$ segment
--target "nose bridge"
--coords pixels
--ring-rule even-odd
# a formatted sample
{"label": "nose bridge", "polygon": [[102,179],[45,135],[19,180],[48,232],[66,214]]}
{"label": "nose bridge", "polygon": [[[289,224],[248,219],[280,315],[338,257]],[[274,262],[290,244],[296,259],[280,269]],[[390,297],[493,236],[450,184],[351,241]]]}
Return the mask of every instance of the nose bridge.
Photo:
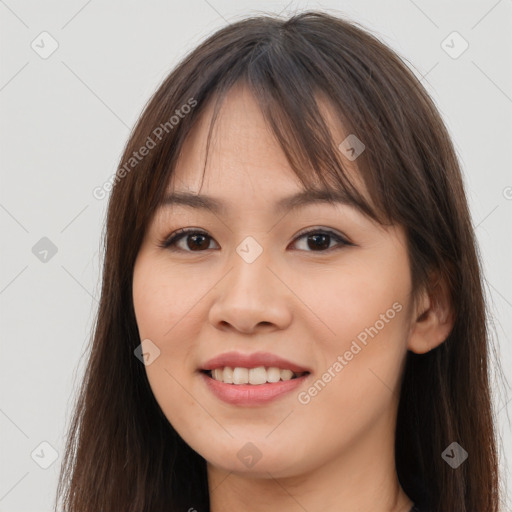
{"label": "nose bridge", "polygon": [[268,249],[264,249],[262,237],[260,237],[261,243],[252,235],[248,235],[236,246],[235,250],[230,259],[230,265],[232,268],[230,280],[230,289],[236,293],[240,292],[247,295],[252,298],[261,297],[261,291],[268,287],[268,279],[272,277],[272,274],[267,267],[270,262],[269,256],[270,252]]}
{"label": "nose bridge", "polygon": [[244,263],[250,265],[259,259],[261,264],[261,259],[265,260],[268,259],[269,250],[264,250],[263,244],[264,244],[263,236],[258,236],[258,234],[256,239],[253,235],[248,235],[239,243],[235,250],[237,254]]}

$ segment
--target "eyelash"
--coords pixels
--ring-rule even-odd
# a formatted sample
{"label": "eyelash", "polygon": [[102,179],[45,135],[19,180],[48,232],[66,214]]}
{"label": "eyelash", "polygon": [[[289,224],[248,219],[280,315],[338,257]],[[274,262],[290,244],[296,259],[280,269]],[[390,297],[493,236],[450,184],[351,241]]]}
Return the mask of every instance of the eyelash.
{"label": "eyelash", "polygon": [[[179,251],[193,253],[200,252],[204,252],[209,249],[202,251],[193,251],[176,248],[176,243],[188,235],[196,234],[203,235],[212,239],[206,232],[192,228],[183,228],[176,231],[158,243],[158,246],[163,249],[167,249],[173,251]],[[338,234],[328,229],[320,229],[316,228],[299,234],[298,234],[295,240],[314,234],[321,234],[330,236],[335,241],[339,243],[338,247],[330,247],[326,250],[312,251],[304,251],[313,253],[320,252],[329,252],[333,250],[337,250],[342,248],[345,246],[352,246],[354,245]]]}

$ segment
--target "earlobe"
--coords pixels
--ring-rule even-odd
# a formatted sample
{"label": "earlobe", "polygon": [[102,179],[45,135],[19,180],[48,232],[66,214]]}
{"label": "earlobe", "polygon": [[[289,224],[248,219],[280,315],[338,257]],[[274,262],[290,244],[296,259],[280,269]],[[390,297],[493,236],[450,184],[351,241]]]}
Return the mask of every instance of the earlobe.
{"label": "earlobe", "polygon": [[435,348],[445,341],[452,329],[454,324],[454,315],[450,292],[445,280],[436,276],[434,283],[428,289],[423,292],[418,304],[412,320],[408,342],[408,349],[415,353],[420,354],[426,353]]}

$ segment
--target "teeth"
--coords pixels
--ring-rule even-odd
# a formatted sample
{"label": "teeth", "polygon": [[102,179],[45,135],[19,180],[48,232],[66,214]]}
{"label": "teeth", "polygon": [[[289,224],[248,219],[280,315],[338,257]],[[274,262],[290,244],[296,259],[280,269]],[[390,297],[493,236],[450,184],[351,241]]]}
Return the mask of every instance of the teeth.
{"label": "teeth", "polygon": [[280,369],[276,367],[272,367],[266,368],[262,366],[250,369],[241,367],[230,368],[232,367],[217,368],[211,371],[211,377],[215,380],[230,384],[247,384],[258,385],[268,383],[266,382],[274,383],[280,380],[286,381],[303,374],[297,374],[288,369]]}
{"label": "teeth", "polygon": [[277,382],[280,380],[280,372],[279,368],[273,367],[271,367],[267,369],[267,380],[272,383]]}
{"label": "teeth", "polygon": [[250,369],[248,373],[249,379],[249,383],[254,385],[263,384],[267,382],[267,373],[264,367],[259,367],[251,369]]}
{"label": "teeth", "polygon": [[249,370],[246,368],[242,368],[238,367],[233,369],[233,383],[236,384],[247,384],[249,381]]}
{"label": "teeth", "polygon": [[[215,368],[217,369],[212,370],[212,377],[216,380],[223,380],[223,372],[222,368]],[[232,372],[231,374],[231,379],[232,377]]]}
{"label": "teeth", "polygon": [[285,370],[280,370],[280,379],[284,381],[289,380],[293,377],[293,373],[292,371],[288,369],[283,369]]}
{"label": "teeth", "polygon": [[232,384],[234,383],[233,378],[233,369],[229,367],[225,367],[224,369],[221,368],[217,369],[219,373],[219,376],[217,380],[220,380],[226,383]]}

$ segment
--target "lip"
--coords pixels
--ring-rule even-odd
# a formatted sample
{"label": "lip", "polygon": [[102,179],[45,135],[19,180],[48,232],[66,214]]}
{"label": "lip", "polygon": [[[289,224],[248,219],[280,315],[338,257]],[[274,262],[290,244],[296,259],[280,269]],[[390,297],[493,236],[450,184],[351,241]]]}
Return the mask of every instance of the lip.
{"label": "lip", "polygon": [[[311,373],[310,369],[271,353],[265,352],[259,352],[248,354],[233,351],[221,354],[206,361],[199,370],[200,375],[209,390],[219,399],[232,405],[245,406],[254,406],[266,404],[291,392],[301,386]],[[257,385],[245,384],[228,384],[214,379],[205,372],[226,366],[233,367],[251,368],[262,367],[276,367],[282,369],[289,369],[296,373],[305,373],[300,376],[289,380]]]}
{"label": "lip", "polygon": [[271,353],[265,352],[258,352],[250,354],[246,354],[234,351],[230,351],[219,355],[210,359],[204,363],[200,370],[211,370],[227,366],[232,367],[254,368],[262,366],[267,367],[277,367],[281,369],[289,369],[296,373],[306,372],[311,373],[310,369]]}
{"label": "lip", "polygon": [[219,399],[232,405],[245,406],[253,406],[264,405],[289,393],[301,386],[310,375],[309,373],[303,375],[294,379],[257,385],[245,384],[236,385],[234,384],[228,384],[215,380],[203,372],[199,372],[201,377],[210,391]]}

